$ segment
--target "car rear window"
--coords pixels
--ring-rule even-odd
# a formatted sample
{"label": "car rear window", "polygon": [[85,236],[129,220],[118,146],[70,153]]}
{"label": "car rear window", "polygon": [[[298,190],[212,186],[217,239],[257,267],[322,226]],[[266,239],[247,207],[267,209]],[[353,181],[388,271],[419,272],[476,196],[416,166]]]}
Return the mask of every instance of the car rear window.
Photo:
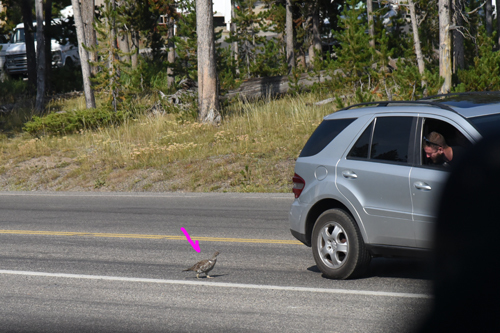
{"label": "car rear window", "polygon": [[469,120],[480,133],[482,136],[486,136],[500,132],[500,114],[494,114],[492,115],[484,116],[469,118]]}
{"label": "car rear window", "polygon": [[411,129],[414,117],[379,117],[371,123],[369,127],[363,132],[356,142],[347,156],[348,159],[367,159],[384,161],[388,162],[407,163]]}
{"label": "car rear window", "polygon": [[409,117],[381,117],[376,120],[375,128],[373,136],[370,157],[372,159],[393,162],[407,163],[408,159],[408,150],[409,146],[411,129],[413,118]]}
{"label": "car rear window", "polygon": [[349,118],[347,119],[342,119],[324,120],[317,128],[313,133],[300,153],[299,157],[305,157],[312,156],[317,154],[321,151],[341,132],[350,124],[356,119],[354,118]]}

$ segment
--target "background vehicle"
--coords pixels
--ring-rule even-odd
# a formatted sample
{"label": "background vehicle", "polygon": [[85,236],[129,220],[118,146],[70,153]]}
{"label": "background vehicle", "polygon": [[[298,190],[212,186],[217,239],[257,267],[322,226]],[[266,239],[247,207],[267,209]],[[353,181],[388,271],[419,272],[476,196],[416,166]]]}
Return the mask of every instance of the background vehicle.
{"label": "background vehicle", "polygon": [[342,279],[362,275],[373,256],[412,256],[424,254],[431,248],[435,206],[439,203],[441,192],[449,171],[445,168],[430,164],[423,150],[423,140],[433,130],[443,134],[450,146],[470,147],[489,132],[500,129],[500,93],[495,93],[445,95],[432,100],[411,102],[376,102],[350,106],[326,117],[309,139],[296,162],[293,191],[296,198],[291,208],[289,217],[292,234],[306,245],[312,247],[314,257],[319,269],[328,277]]}
{"label": "background vehicle", "polygon": [[[5,50],[5,69],[6,73],[12,76],[27,76],[27,61],[24,28],[24,24],[20,23],[15,28],[11,37],[10,41]],[[78,48],[65,37],[62,23],[67,21],[67,19],[53,19],[53,31],[55,31],[57,35],[51,41],[52,65],[59,68],[65,66],[79,65],[80,63]],[[35,50],[36,48],[36,32],[35,35]],[[36,22],[33,22],[34,28],[36,28]]]}
{"label": "background vehicle", "polygon": [[5,56],[6,50],[8,46],[8,38],[6,36],[0,35],[0,79],[4,80],[3,79],[4,74]]}

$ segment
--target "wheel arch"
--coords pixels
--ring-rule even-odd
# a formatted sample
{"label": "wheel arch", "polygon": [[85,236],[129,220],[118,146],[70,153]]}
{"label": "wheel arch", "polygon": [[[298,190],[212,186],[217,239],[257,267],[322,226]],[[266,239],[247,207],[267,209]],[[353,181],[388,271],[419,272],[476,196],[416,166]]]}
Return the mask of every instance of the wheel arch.
{"label": "wheel arch", "polygon": [[318,218],[321,214],[327,210],[332,209],[341,209],[351,216],[357,225],[360,230],[363,228],[359,225],[359,221],[355,217],[355,216],[347,206],[341,202],[335,199],[331,198],[326,198],[319,201],[311,207],[307,215],[305,227],[306,245],[311,246],[312,235],[312,231],[315,223]]}
{"label": "wheel arch", "polygon": [[66,67],[67,66],[71,67],[74,66],[74,61],[70,55],[63,54],[63,60],[62,67]]}

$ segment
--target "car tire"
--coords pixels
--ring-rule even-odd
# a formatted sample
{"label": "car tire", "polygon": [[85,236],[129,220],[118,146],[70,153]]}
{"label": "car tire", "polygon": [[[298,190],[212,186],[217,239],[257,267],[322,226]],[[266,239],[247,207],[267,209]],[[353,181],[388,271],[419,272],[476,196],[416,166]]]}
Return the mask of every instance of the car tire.
{"label": "car tire", "polygon": [[367,250],[358,227],[356,223],[352,217],[342,209],[330,209],[321,214],[318,218],[314,226],[312,234],[312,249],[314,258],[318,267],[325,277],[336,279],[345,279],[357,277],[363,274],[368,267],[371,260],[371,256]]}

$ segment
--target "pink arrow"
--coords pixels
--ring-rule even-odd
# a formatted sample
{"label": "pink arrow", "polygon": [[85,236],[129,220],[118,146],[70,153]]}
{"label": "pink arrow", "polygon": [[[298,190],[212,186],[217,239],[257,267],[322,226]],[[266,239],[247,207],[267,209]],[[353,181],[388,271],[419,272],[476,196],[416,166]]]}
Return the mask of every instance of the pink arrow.
{"label": "pink arrow", "polygon": [[190,237],[188,233],[185,229],[181,227],[180,229],[184,234],[186,237],[188,241],[194,249],[198,252],[200,252],[200,248],[198,242],[199,244],[198,240],[193,241]]}

